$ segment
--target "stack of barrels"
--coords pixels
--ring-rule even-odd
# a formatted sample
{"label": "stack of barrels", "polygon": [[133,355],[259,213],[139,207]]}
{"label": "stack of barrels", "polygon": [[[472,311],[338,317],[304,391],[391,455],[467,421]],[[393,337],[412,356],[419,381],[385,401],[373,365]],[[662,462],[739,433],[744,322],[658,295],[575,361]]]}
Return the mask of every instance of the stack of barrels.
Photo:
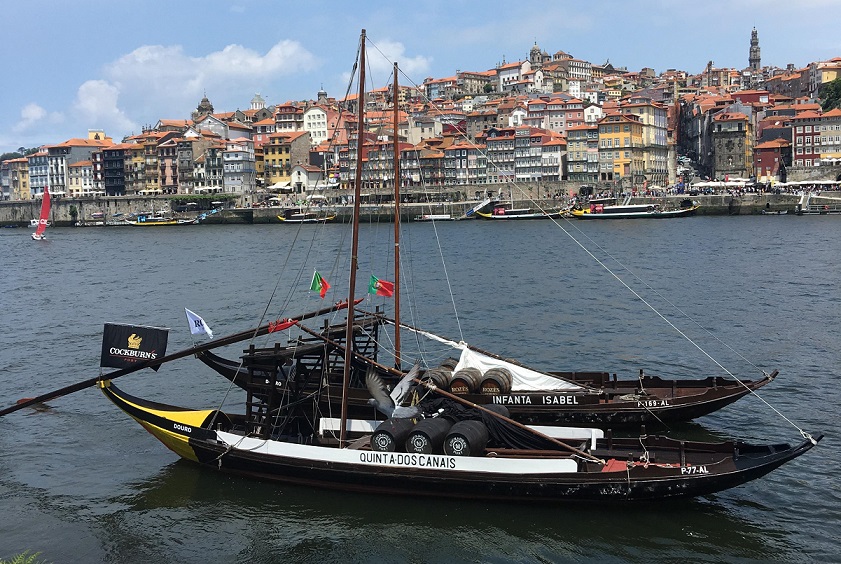
{"label": "stack of barrels", "polygon": [[444,454],[452,456],[481,456],[487,444],[489,436],[487,427],[481,421],[465,420],[454,423],[445,417],[421,419],[416,425],[411,419],[388,419],[379,425],[372,436],[371,443],[373,451],[386,452],[403,452],[421,454]]}
{"label": "stack of barrels", "polygon": [[422,378],[438,387],[459,395],[470,394],[480,394],[489,395],[506,394],[511,391],[512,381],[512,376],[509,370],[501,367],[489,369],[483,373],[477,368],[467,367],[456,371],[457,359],[447,359],[438,367],[426,371]]}
{"label": "stack of barrels", "polygon": [[[443,417],[436,417],[421,420],[417,423],[410,419],[392,418],[381,423],[372,435],[371,446],[373,450],[383,452],[402,452],[422,454],[444,454],[452,456],[479,456],[483,454],[489,438],[488,429],[483,422],[475,420],[466,420],[455,422]],[[512,382],[512,374],[505,368],[491,368],[484,372],[476,368],[469,367],[455,370],[459,360],[451,358],[442,362],[440,366],[428,370],[420,377],[442,389],[448,390],[455,394],[482,394],[486,395],[505,394],[510,393]]]}

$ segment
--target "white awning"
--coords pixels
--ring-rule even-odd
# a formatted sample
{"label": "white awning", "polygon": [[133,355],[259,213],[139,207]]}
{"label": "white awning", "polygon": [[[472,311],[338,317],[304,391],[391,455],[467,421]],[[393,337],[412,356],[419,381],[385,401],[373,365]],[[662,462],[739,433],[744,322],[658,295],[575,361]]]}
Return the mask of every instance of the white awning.
{"label": "white awning", "polygon": [[292,190],[290,181],[285,182],[278,182],[268,187],[268,191],[283,192],[291,192]]}

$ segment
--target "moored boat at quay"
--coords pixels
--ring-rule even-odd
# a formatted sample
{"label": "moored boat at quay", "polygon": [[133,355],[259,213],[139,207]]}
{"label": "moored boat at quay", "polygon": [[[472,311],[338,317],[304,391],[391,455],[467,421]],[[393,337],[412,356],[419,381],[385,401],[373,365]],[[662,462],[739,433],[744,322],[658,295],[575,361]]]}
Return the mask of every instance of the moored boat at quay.
{"label": "moored boat at quay", "polygon": [[446,221],[452,221],[456,219],[449,214],[422,214],[420,215],[416,215],[413,220],[416,222],[423,222]]}
{"label": "moored boat at quay", "polygon": [[509,220],[553,219],[560,218],[563,212],[559,210],[536,210],[532,208],[516,208],[511,205],[494,205],[489,212],[476,211],[475,215],[482,219],[502,221]]}
{"label": "moored boat at quay", "polygon": [[196,223],[195,220],[176,218],[171,216],[153,215],[142,215],[136,215],[134,219],[125,219],[125,224],[133,226],[149,227],[154,226],[166,226],[187,225]]}
{"label": "moored boat at quay", "polygon": [[571,215],[578,219],[636,219],[651,218],[656,219],[682,217],[694,214],[701,206],[688,199],[681,201],[679,208],[665,209],[659,204],[655,203],[633,204],[616,204],[615,198],[590,199],[588,205],[572,207]]}
{"label": "moored boat at quay", "polygon": [[317,208],[288,208],[281,214],[276,216],[281,223],[326,223],[335,221],[336,214],[328,211],[324,211]]}

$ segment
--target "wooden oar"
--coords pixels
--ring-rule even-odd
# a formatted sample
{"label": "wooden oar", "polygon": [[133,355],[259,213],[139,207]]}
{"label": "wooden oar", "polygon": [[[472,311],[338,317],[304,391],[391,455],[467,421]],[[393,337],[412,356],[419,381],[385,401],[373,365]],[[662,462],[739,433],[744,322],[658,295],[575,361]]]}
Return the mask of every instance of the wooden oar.
{"label": "wooden oar", "polygon": [[332,306],[298,316],[293,319],[279,320],[262,326],[237,333],[170,354],[153,360],[148,360],[131,367],[120,369],[113,372],[79,382],[36,397],[19,400],[16,404],[0,410],[0,417],[30,406],[70,394],[94,385],[100,380],[113,379],[147,368],[158,366],[167,362],[219,347],[224,346],[287,328],[299,321],[316,317],[347,308],[347,301],[341,301]]}
{"label": "wooden oar", "polygon": [[[434,392],[467,406],[480,410],[519,428],[544,439],[561,448],[591,461],[604,464],[603,460],[532,428],[522,424],[501,414],[453,394],[434,385],[413,377],[414,382]],[[353,357],[388,373],[401,377],[406,375],[399,370],[383,365],[352,350]],[[343,345],[303,326],[299,325],[300,329],[322,340],[329,345],[345,351]]]}

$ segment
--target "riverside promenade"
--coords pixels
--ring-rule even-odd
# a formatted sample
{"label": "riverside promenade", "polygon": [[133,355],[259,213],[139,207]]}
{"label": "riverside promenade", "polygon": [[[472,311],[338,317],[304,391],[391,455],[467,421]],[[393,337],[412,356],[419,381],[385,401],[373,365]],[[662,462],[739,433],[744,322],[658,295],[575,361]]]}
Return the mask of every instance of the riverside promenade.
{"label": "riverside promenade", "polygon": [[[683,200],[690,199],[700,205],[697,215],[752,215],[766,213],[796,213],[803,200],[802,194],[747,193],[743,194],[724,193],[698,196],[674,195],[662,197],[634,197],[630,202],[634,204],[651,203],[665,208],[678,207]],[[53,198],[51,220],[54,226],[73,226],[77,224],[95,224],[94,217],[108,219],[151,210],[163,210],[171,208],[173,197],[160,197],[117,196],[79,199],[67,198]],[[204,223],[262,224],[267,223],[280,223],[277,216],[283,213],[284,207],[266,207],[242,208],[234,207],[234,197],[216,194],[215,198],[226,201],[221,212],[208,216]],[[459,218],[480,200],[466,200],[457,202],[401,204],[401,220],[410,221],[421,214],[447,214]],[[0,226],[25,226],[40,213],[40,200],[25,201],[0,201]],[[827,209],[834,213],[841,212],[841,192],[823,192],[819,195],[811,194],[807,201],[812,210]],[[361,204],[361,217],[362,221],[391,221],[394,207],[390,204]],[[532,201],[514,201],[514,206],[555,210],[565,203],[551,198]],[[349,221],[352,211],[352,205],[326,205],[322,208],[336,213],[339,221]],[[212,207],[209,201],[195,210],[168,214],[182,218],[193,218]]]}

